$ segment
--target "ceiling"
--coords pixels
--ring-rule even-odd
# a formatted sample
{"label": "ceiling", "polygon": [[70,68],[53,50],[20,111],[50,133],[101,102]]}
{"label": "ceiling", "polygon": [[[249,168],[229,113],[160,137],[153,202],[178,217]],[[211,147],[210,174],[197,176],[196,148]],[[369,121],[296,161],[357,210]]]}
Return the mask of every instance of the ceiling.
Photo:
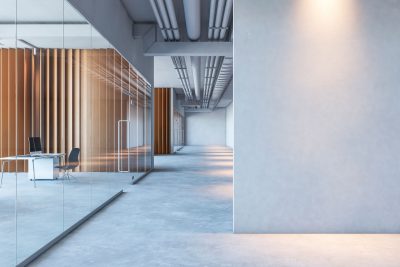
{"label": "ceiling", "polygon": [[[16,5],[16,0],[1,0],[0,19],[0,47],[15,47],[17,42],[17,47],[35,47],[58,48],[105,48],[110,47],[109,43],[88,23],[83,16],[70,5],[67,1],[59,0],[18,0]],[[32,45],[27,45],[26,42]]]}
{"label": "ceiling", "polygon": [[[183,87],[170,57],[166,56],[157,57],[156,55],[154,63],[155,66],[154,87],[166,87],[181,88]],[[157,23],[154,13],[149,0],[120,0],[126,8],[127,12],[134,23]],[[176,16],[181,37],[181,41],[189,41],[187,36],[185,16],[184,11],[183,0],[173,0]],[[201,0],[201,36],[199,41],[208,41],[208,29],[210,9],[210,0]],[[233,91],[231,86],[226,85],[224,88],[215,88],[215,92],[210,99],[214,103],[218,103],[217,107],[229,105],[232,100],[230,96],[232,93],[227,93],[224,91]],[[200,87],[203,88],[204,84],[205,62],[207,57],[201,57],[201,72]],[[190,85],[193,90],[194,87],[192,70],[190,68],[190,57],[186,57],[186,62],[188,66],[188,73]],[[183,93],[183,90],[179,90]]]}
{"label": "ceiling", "polygon": [[[147,22],[156,23],[156,19],[150,4],[149,0],[120,0],[123,4],[132,20],[136,23],[140,23]],[[186,25],[184,15],[184,9],[182,0],[173,0],[179,28],[182,37],[182,41],[188,41],[186,30]],[[207,40],[207,31],[209,16],[209,12],[210,4],[209,0],[201,0],[201,26],[202,32],[200,40]]]}
{"label": "ceiling", "polygon": [[[82,15],[71,6],[68,1],[58,0],[1,0],[0,17],[0,47],[33,47],[64,48],[106,48],[111,47],[107,40],[100,35],[85,19]],[[155,57],[155,68],[154,87],[165,87],[182,88],[182,85],[170,57],[166,56]],[[119,0],[124,6],[133,23],[156,23],[155,17],[149,0]],[[183,3],[183,0],[173,0],[179,28],[181,36],[181,41],[188,41]],[[207,41],[210,0],[201,0],[201,34],[200,41]],[[193,90],[193,76],[190,66],[190,57],[186,57],[190,85]],[[204,85],[204,69],[206,57],[201,57],[201,89]],[[225,97],[224,90],[232,90],[228,87],[219,90],[223,97],[219,102],[219,106],[223,105]],[[217,95],[212,96],[213,101],[217,102],[221,97]],[[183,92],[183,90],[178,90],[178,92]]]}

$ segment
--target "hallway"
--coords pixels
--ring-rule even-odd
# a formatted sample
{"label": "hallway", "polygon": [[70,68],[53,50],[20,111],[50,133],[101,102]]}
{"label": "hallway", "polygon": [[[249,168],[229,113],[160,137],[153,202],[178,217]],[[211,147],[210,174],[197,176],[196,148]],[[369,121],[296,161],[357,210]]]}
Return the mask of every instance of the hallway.
{"label": "hallway", "polygon": [[354,267],[376,266],[395,267],[399,264],[400,235],[254,235],[232,234],[232,152],[224,147],[186,147],[175,155],[155,157],[155,165],[157,169],[136,186],[130,186],[126,193],[108,207],[37,260],[32,266],[275,266],[350,266]]}
{"label": "hallway", "polygon": [[156,169],[137,185],[126,188],[126,193],[80,228],[36,261],[33,266],[171,266],[180,263],[186,265],[192,263],[196,266],[196,254],[200,257],[207,253],[211,258],[201,259],[207,261],[219,256],[213,244],[215,240],[210,235],[216,233],[223,233],[227,234],[232,232],[232,154],[231,150],[223,147],[186,147],[174,155],[154,157]]}

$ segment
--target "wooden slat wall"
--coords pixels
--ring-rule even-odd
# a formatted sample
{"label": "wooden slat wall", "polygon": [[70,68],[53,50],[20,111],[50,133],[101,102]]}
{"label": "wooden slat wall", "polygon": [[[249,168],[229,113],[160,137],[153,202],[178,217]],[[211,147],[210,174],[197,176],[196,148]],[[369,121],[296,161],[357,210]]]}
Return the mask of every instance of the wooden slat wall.
{"label": "wooden slat wall", "polygon": [[154,104],[155,102],[154,111],[154,144],[155,154],[171,154],[170,133],[170,88],[154,88]]}
{"label": "wooden slat wall", "polygon": [[[131,65],[113,49],[82,50],[78,49],[37,49],[35,55],[31,49],[0,49],[0,135],[0,157],[12,155],[29,153],[28,136],[41,136],[44,150],[49,153],[64,153],[68,154],[73,147],[81,147],[81,164],[80,171],[117,171],[117,125],[119,120],[128,118],[130,101],[136,101],[140,106],[145,98],[149,102],[150,96],[146,90],[148,85],[138,75]],[[17,165],[13,163],[5,171],[27,171],[27,164],[22,162]],[[124,128],[122,132],[123,147],[127,146],[126,140],[127,134]],[[131,171],[135,171],[140,168],[131,164]],[[141,85],[137,85],[140,79]]]}
{"label": "wooden slat wall", "polygon": [[[31,54],[30,50],[18,49],[0,49],[0,139],[0,157],[5,157],[20,154],[28,153],[29,149],[26,141],[30,135],[31,123],[31,112],[30,91],[32,79],[30,69],[31,63]],[[6,166],[6,171],[27,171],[27,164],[23,162],[13,162],[8,166]]]}

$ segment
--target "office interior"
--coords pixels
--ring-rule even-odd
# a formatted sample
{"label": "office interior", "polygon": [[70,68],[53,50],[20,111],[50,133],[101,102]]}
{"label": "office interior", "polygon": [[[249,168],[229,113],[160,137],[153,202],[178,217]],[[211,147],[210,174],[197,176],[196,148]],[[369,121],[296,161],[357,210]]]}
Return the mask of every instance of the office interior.
{"label": "office interior", "polygon": [[250,266],[321,267],[351,266],[400,267],[399,188],[399,77],[400,9],[399,1],[385,0],[109,0],[0,0],[0,163],[4,174],[0,190],[0,266]]}
{"label": "office interior", "polygon": [[[0,208],[1,212],[0,229],[0,266],[10,266],[18,264],[129,185],[139,179],[152,168],[151,108],[152,104],[151,84],[107,41],[65,0],[27,1],[2,1],[0,36],[0,130],[1,134],[0,147],[1,168]],[[70,162],[73,151],[77,160]]]}

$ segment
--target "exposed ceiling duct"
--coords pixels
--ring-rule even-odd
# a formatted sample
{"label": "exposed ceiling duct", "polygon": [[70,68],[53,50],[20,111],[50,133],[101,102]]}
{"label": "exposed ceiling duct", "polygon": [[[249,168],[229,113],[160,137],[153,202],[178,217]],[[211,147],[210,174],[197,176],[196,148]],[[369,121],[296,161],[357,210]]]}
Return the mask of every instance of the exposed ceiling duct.
{"label": "exposed ceiling duct", "polygon": [[[187,32],[188,36],[191,41],[198,41],[201,35],[201,9],[200,0],[183,0],[184,9],[185,17]],[[193,76],[194,85],[196,100],[200,101],[201,97],[200,79],[201,71],[201,62],[200,57],[192,56],[191,61]]]}
{"label": "exposed ceiling duct", "polygon": [[209,106],[211,106],[213,110],[218,104],[225,91],[232,79],[233,75],[233,58],[231,57],[224,57],[222,62],[218,76],[215,85],[213,89],[213,93],[210,100]]}
{"label": "exposed ceiling duct", "polygon": [[[230,80],[232,76],[232,66],[229,62],[233,59],[226,59],[223,57],[214,57],[207,57],[206,61],[204,83],[204,91],[202,103],[202,108],[209,108],[211,98],[220,99],[220,97]],[[209,27],[208,32],[208,38],[213,41],[222,41],[226,39],[228,27],[231,17],[233,2],[233,0],[211,0],[210,7]],[[219,103],[215,102],[213,108]],[[221,88],[224,84],[225,88]],[[227,78],[228,82],[225,82]],[[216,87],[217,83],[219,87]]]}
{"label": "exposed ceiling duct", "polygon": [[[178,56],[173,56],[172,61],[177,72],[178,76],[181,81],[187,105],[192,105],[199,106],[203,109],[212,109],[216,107],[232,77],[232,57],[216,56],[207,56],[204,61],[198,56],[191,56],[190,60],[192,71],[194,94],[190,84],[187,62],[190,57]],[[209,41],[229,41],[228,35],[232,14],[233,0],[210,0],[210,9],[207,35]],[[150,2],[162,35],[165,41],[173,42],[180,41],[181,37],[178,25],[184,26],[178,23],[174,6],[174,0],[149,0]],[[202,0],[182,0],[187,33],[187,37],[192,41],[199,41],[201,37],[201,18]],[[204,68],[204,79],[202,76],[202,68]],[[203,91],[201,87],[204,82]]]}
{"label": "exposed ceiling duct", "polygon": [[193,74],[193,79],[195,91],[195,95],[197,100],[200,100],[201,98],[200,80],[201,72],[201,61],[200,57],[196,56],[195,57],[191,57],[191,61]]}
{"label": "exposed ceiling duct", "polygon": [[190,86],[189,77],[187,70],[186,62],[184,57],[178,56],[180,57],[171,57],[173,63],[176,70],[181,81],[186,98],[188,101],[192,101],[193,99],[192,91]]}
{"label": "exposed ceiling duct", "polygon": [[199,40],[201,33],[201,9],[200,0],[183,0],[184,9],[186,25],[188,36],[191,41],[195,41]]}
{"label": "exposed ceiling duct", "polygon": [[232,10],[233,4],[233,0],[227,0],[226,3],[223,17],[222,22],[221,29],[219,37],[220,40],[224,40],[225,39],[228,28],[228,25],[230,21]]}
{"label": "exposed ceiling duct", "polygon": [[[161,30],[161,32],[165,41],[180,41],[180,34],[176,17],[175,10],[173,3],[173,0],[157,0],[157,2],[154,0],[150,0],[151,5],[158,24]],[[171,57],[172,61],[177,72],[178,76],[181,81],[185,96],[187,100],[192,101],[193,97],[192,91],[190,85],[186,62],[185,58],[181,56]]]}
{"label": "exposed ceiling duct", "polygon": [[171,24],[173,31],[175,39],[174,37],[175,40],[180,40],[180,35],[178,27],[178,23],[176,18],[175,9],[173,4],[173,0],[166,0],[166,4],[168,12],[170,15],[169,17],[171,21]]}

